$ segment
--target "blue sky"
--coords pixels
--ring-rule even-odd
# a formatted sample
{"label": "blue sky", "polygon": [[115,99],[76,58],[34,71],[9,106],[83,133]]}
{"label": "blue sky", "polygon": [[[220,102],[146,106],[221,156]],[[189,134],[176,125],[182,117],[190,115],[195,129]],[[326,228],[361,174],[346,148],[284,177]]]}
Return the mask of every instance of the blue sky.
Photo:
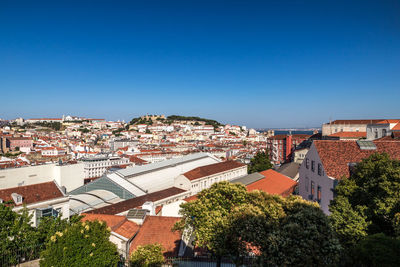
{"label": "blue sky", "polygon": [[0,118],[31,117],[58,117],[64,114],[127,120],[142,114],[191,115],[216,119],[222,122],[257,127],[300,127],[319,126],[330,119],[357,118],[400,118],[400,1],[394,1],[227,1],[99,1],[13,1],[1,0],[0,5]]}

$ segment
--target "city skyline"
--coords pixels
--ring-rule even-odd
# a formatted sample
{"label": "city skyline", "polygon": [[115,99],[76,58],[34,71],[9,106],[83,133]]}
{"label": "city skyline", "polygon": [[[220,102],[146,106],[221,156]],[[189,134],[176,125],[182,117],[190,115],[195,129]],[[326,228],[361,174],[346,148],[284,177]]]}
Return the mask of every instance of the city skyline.
{"label": "city skyline", "polygon": [[400,4],[396,1],[343,1],[327,2],[309,1],[305,4],[298,2],[214,2],[188,2],[182,1],[160,2],[117,2],[99,1],[94,5],[87,1],[72,2],[52,1],[21,2],[3,1],[0,5],[0,89],[3,98],[0,115],[3,119],[46,117],[60,117],[64,114],[128,121],[135,117],[147,114],[198,116],[226,123],[258,128],[315,127],[332,119],[398,118],[400,51]]}

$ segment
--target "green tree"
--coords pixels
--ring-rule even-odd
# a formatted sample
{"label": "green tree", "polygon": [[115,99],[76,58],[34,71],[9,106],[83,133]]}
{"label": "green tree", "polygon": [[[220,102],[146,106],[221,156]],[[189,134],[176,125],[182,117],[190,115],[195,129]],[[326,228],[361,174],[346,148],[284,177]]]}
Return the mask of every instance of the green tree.
{"label": "green tree", "polygon": [[389,237],[382,233],[378,233],[367,237],[359,242],[352,251],[352,258],[353,262],[350,264],[353,266],[364,266],[379,267],[400,266],[400,240],[395,238]]}
{"label": "green tree", "polygon": [[198,199],[181,205],[182,220],[175,225],[175,229],[193,229],[195,245],[207,248],[219,259],[225,255],[233,260],[238,266],[243,264],[244,257],[248,256],[250,252],[255,252],[263,266],[292,266],[305,264],[314,265],[329,265],[337,262],[341,248],[327,217],[319,208],[317,204],[306,201],[294,196],[284,198],[258,191],[248,192],[244,186],[227,182],[221,182],[212,185],[209,189],[204,190],[198,194]]}
{"label": "green tree", "polygon": [[12,211],[11,207],[1,204],[0,205],[0,255],[2,255],[2,264],[7,265],[20,263],[21,257],[23,257],[27,260],[36,258],[39,247],[37,236],[35,228],[31,226],[31,219],[32,217],[25,208],[18,213]]}
{"label": "green tree", "polygon": [[163,247],[159,244],[151,244],[143,246],[138,246],[136,250],[132,253],[130,261],[132,267],[154,267],[161,266],[165,261],[164,262],[163,251]]}
{"label": "green tree", "polygon": [[249,203],[243,206],[238,208],[231,214],[232,234],[234,234],[249,247],[253,248],[259,256],[261,266],[327,266],[334,265],[338,262],[341,250],[341,247],[330,224],[327,216],[322,212],[317,204],[306,201],[297,196],[292,196],[285,198],[258,191],[249,192],[250,199]]}
{"label": "green tree", "polygon": [[248,169],[248,173],[260,172],[265,170],[270,169],[273,167],[272,163],[270,162],[268,153],[261,151],[257,153],[251,161]]}
{"label": "green tree", "polygon": [[115,245],[109,241],[110,230],[105,223],[97,221],[89,221],[75,223],[67,227],[63,231],[59,231],[52,235],[46,245],[46,249],[41,254],[40,266],[117,266],[119,260],[119,256]]}
{"label": "green tree", "polygon": [[389,236],[397,236],[397,217],[400,211],[400,161],[391,159],[388,154],[381,154],[375,153],[357,164],[353,173],[349,178],[343,179],[335,189],[336,197],[330,206],[332,225],[338,233],[342,243],[350,246],[356,243],[367,235],[379,233],[383,233]]}
{"label": "green tree", "polygon": [[74,215],[68,219],[61,219],[61,216],[55,217],[50,216],[48,217],[43,217],[41,218],[37,227],[38,243],[41,244],[48,244],[48,240],[49,241],[51,236],[52,236],[57,232],[61,232],[71,225],[79,222],[83,216]]}
{"label": "green tree", "polygon": [[241,253],[239,245],[235,240],[231,238],[230,221],[230,214],[234,208],[246,203],[248,195],[245,186],[238,184],[232,184],[228,182],[214,183],[209,189],[201,191],[198,195],[198,199],[181,205],[181,212],[183,219],[175,225],[174,229],[183,231],[186,228],[193,229],[194,241],[197,246],[204,247],[213,253],[218,258],[218,265],[221,265],[221,257],[230,255],[234,257]]}

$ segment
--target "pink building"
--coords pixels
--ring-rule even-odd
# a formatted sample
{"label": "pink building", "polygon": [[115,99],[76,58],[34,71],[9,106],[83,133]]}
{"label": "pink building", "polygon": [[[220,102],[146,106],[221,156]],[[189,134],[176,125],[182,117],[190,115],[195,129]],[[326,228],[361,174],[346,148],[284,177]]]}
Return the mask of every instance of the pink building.
{"label": "pink building", "polygon": [[28,149],[28,148],[31,149],[33,148],[33,141],[31,138],[27,137],[7,137],[6,140],[6,146],[9,150],[14,151],[18,150],[17,149],[21,150],[21,148]]}

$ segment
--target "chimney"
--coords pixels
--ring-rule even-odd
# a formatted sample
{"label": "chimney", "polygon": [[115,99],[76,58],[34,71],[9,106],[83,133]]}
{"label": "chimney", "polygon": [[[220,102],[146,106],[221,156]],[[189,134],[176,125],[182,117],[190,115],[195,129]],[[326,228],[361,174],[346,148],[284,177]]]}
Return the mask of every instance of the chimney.
{"label": "chimney", "polygon": [[290,158],[292,150],[292,136],[291,134],[286,136],[286,147],[285,162],[290,161]]}
{"label": "chimney", "polygon": [[151,213],[148,215],[152,215],[152,216],[156,215],[155,212],[155,207],[154,203],[150,201],[146,201],[142,206],[142,209],[147,210]]}

